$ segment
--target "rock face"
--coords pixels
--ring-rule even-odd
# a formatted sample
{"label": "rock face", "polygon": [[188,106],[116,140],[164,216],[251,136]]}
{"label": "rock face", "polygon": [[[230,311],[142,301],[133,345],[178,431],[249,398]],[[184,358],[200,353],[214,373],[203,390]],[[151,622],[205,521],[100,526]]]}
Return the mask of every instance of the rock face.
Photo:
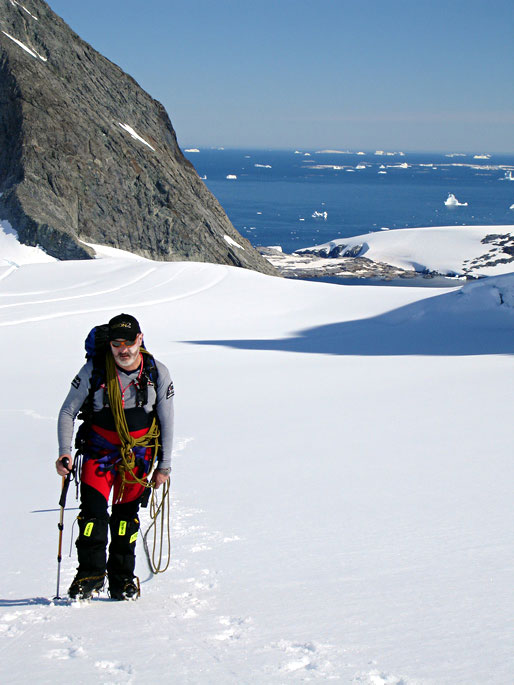
{"label": "rock face", "polygon": [[303,255],[312,255],[327,258],[354,257],[358,257],[363,249],[363,245],[357,245],[350,247],[343,244],[338,244],[331,248],[329,247],[316,247],[302,248],[296,251],[292,254]]}
{"label": "rock face", "polygon": [[237,232],[218,203],[179,148],[167,111],[130,77],[77,36],[42,0],[3,0],[0,9],[0,199],[0,219],[9,220],[24,244],[42,246],[49,254],[60,259],[89,258],[95,254],[84,242],[108,245],[160,260],[194,260],[234,265],[276,275],[275,269]]}
{"label": "rock face", "polygon": [[[281,249],[262,247],[257,248],[277,269],[281,275],[287,278],[311,279],[340,278],[371,279],[389,281],[399,279],[413,279],[421,276],[413,270],[406,270],[383,263],[373,261],[365,257],[360,257],[353,255],[354,250],[358,254],[362,248],[361,244],[345,252],[343,244],[342,250],[326,250],[309,248],[297,250],[291,254],[284,253]],[[437,274],[424,273],[422,277],[429,278]],[[340,251],[344,253],[341,257]]]}

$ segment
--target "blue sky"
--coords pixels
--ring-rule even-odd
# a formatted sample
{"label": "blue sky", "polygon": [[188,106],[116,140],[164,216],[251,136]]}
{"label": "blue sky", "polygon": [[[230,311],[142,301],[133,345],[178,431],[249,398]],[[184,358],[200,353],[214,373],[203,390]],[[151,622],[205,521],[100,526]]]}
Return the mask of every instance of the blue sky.
{"label": "blue sky", "polygon": [[134,77],[142,87],[166,106],[181,145],[269,148],[303,148],[472,151],[477,152],[514,152],[514,0],[252,0],[50,0],[49,5],[84,39]]}

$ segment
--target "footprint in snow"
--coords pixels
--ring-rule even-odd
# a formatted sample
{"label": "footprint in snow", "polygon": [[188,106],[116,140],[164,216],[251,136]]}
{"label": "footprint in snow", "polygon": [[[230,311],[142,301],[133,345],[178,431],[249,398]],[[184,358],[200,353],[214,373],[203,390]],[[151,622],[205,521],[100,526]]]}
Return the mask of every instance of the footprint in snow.
{"label": "footprint in snow", "polygon": [[101,671],[107,673],[112,676],[120,676],[122,675],[131,676],[133,671],[131,665],[125,665],[119,662],[107,661],[108,660],[95,661],[95,667]]}
{"label": "footprint in snow", "polygon": [[84,657],[86,653],[82,647],[73,647],[71,648],[61,648],[53,649],[46,653],[46,658],[58,660],[65,660],[80,657]]}
{"label": "footprint in snow", "polygon": [[367,673],[361,674],[355,677],[352,682],[356,685],[358,684],[367,685],[408,685],[407,681],[403,678],[381,672],[378,670],[374,670]]}
{"label": "footprint in snow", "polygon": [[280,671],[284,673],[309,672],[309,678],[329,680],[337,678],[337,673],[335,668],[329,658],[335,656],[335,649],[331,645],[312,642],[294,642],[287,640],[282,640],[277,643],[274,643],[269,647],[274,650],[280,650],[287,658],[280,668]]}
{"label": "footprint in snow", "polygon": [[239,640],[252,622],[251,618],[228,617],[223,616],[219,618],[219,622],[225,629],[213,636],[213,639],[221,642]]}

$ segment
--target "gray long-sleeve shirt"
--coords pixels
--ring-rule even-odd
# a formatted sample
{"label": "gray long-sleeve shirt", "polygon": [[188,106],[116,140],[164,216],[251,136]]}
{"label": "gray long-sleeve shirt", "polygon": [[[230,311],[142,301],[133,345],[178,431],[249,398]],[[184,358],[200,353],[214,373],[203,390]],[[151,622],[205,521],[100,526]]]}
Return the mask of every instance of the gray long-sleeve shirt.
{"label": "gray long-sleeve shirt", "polygon": [[[156,359],[157,379],[156,386],[148,384],[148,399],[144,409],[148,414],[155,409],[160,423],[161,434],[160,439],[162,446],[158,464],[158,468],[170,468],[172,451],[174,423],[174,410],[173,403],[174,389],[167,367]],[[61,408],[58,418],[58,431],[59,455],[70,454],[74,429],[74,422],[89,392],[93,366],[92,361],[88,361],[80,370],[76,377],[72,381],[70,390]],[[133,382],[138,377],[139,369],[129,372],[119,368],[119,375],[122,388],[125,409],[136,408],[136,389]],[[103,386],[95,392],[93,400],[93,411],[101,411],[103,407],[104,391]]]}

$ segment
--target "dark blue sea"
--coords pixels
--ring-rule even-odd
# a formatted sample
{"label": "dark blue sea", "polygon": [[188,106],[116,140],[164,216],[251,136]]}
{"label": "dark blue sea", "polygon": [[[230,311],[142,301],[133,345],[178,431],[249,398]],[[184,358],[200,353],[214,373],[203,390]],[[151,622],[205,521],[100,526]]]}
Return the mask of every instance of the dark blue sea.
{"label": "dark blue sea", "polygon": [[[430,226],[514,224],[514,181],[507,180],[510,174],[514,179],[514,155],[492,155],[487,158],[451,153],[400,153],[380,155],[368,150],[365,154],[305,151],[201,149],[197,152],[185,151],[186,155],[225,210],[236,229],[256,246],[281,245],[286,252],[336,239],[382,230]],[[450,193],[467,206],[447,207],[444,203]]]}

